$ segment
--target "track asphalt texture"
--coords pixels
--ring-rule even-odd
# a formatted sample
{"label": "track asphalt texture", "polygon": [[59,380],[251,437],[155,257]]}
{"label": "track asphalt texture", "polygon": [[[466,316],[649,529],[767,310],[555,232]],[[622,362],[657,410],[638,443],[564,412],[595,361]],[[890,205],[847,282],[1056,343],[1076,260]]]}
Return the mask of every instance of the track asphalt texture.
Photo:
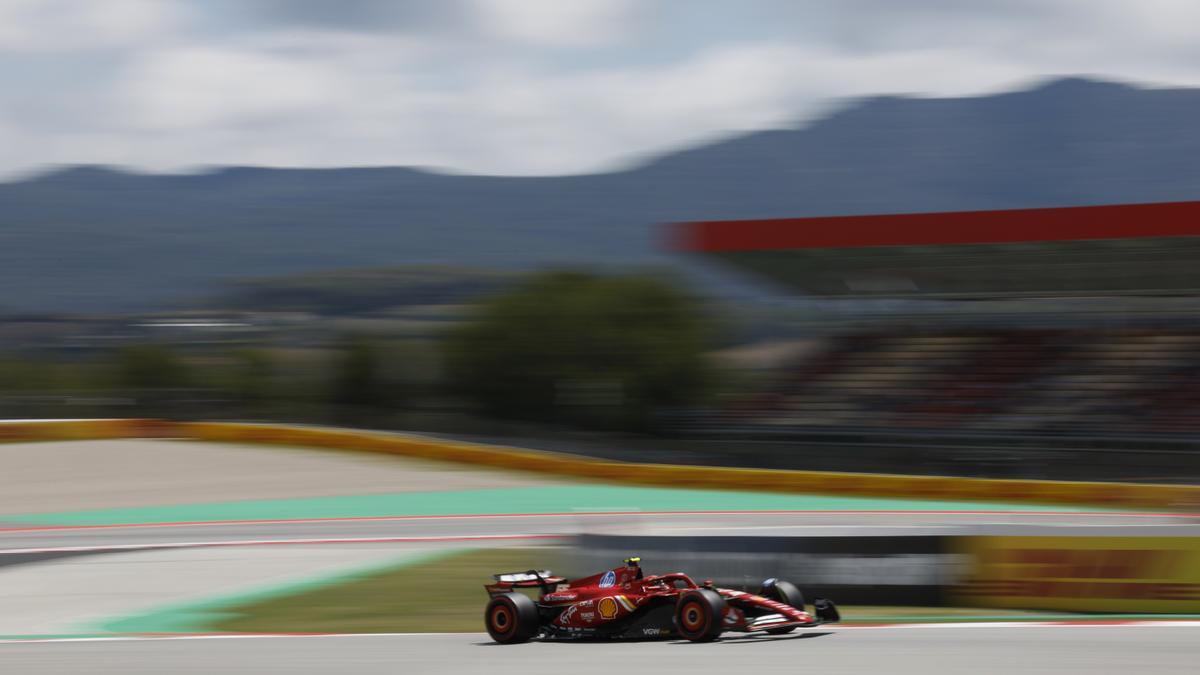
{"label": "track asphalt texture", "polygon": [[[281,499],[0,516],[0,557],[37,565],[40,556],[83,552],[213,546],[246,546],[248,552],[268,544],[426,543],[477,541],[546,541],[574,533],[763,535],[948,534],[955,533],[1038,534],[1053,526],[1056,534],[1110,532],[1127,528],[1131,534],[1200,534],[1195,518],[1098,510],[1069,513],[1046,507],[975,503],[863,499],[579,484]],[[47,673],[76,670],[85,663],[91,672],[307,672],[380,673],[433,671],[500,673],[546,670],[580,673],[609,673],[636,663],[638,670],[682,671],[744,669],[748,657],[760,672],[791,672],[818,664],[823,672],[861,672],[869,668],[900,672],[1057,672],[1134,669],[1192,673],[1197,633],[1194,627],[1012,628],[997,626],[975,634],[962,629],[831,629],[830,634],[774,638],[728,639],[709,646],[672,643],[596,644],[536,644],[498,649],[482,635],[441,635],[231,639],[208,636],[190,640],[33,644],[0,640],[0,672]]]}
{"label": "track asphalt texture", "polygon": [[440,672],[462,675],[511,675],[546,672],[605,675],[621,672],[690,673],[752,672],[767,674],[812,671],[824,674],[853,673],[883,673],[921,675],[929,673],[1095,673],[1099,672],[1194,673],[1200,622],[1170,624],[1092,625],[973,625],[854,628],[837,627],[782,636],[728,636],[712,643],[660,642],[531,643],[507,646],[495,645],[483,634],[254,637],[36,643],[0,643],[0,668],[7,672],[37,675],[74,671],[82,663],[93,673],[178,674],[229,672],[365,675]]}
{"label": "track asphalt texture", "polygon": [[[26,616],[10,615],[1,634],[85,632],[186,632],[205,629],[204,617],[226,604],[233,589],[221,563],[227,550],[246,557],[244,564],[277,560],[280,572],[308,570],[320,554],[364,548],[383,554],[397,546],[439,550],[449,547],[560,544],[579,531],[630,534],[864,535],[873,533],[912,534],[958,531],[1034,534],[1052,528],[1057,535],[1069,530],[1083,534],[1123,527],[1141,533],[1200,534],[1200,527],[1168,517],[1116,514],[942,513],[769,513],[669,513],[390,518],[378,519],[68,527],[0,533],[0,564],[10,557],[23,562],[2,578],[24,587],[48,586],[46,599],[24,598],[14,585],[14,602],[30,605]],[[98,553],[81,558],[68,558],[65,565],[36,560],[49,553],[70,554],[82,550]],[[282,581],[269,565],[255,574],[269,587]],[[117,574],[93,593],[81,582],[101,580],[105,574]],[[187,555],[170,565],[161,562],[172,550]],[[75,584],[59,587],[59,583],[73,580]],[[244,587],[236,593],[255,592]]]}
{"label": "track asphalt texture", "polygon": [[434,552],[416,545],[345,545],[333,546],[245,547],[143,550],[3,568],[0,575],[0,635],[151,633],[203,633],[219,607],[309,588],[316,583],[330,583],[357,573],[409,564]]}
{"label": "track asphalt texture", "polygon": [[1141,536],[1200,536],[1200,526],[1191,518],[1160,515],[1042,512],[898,512],[842,511],[704,512],[586,512],[550,514],[403,517],[142,524],[107,526],[51,526],[0,530],[0,557],[91,550],[134,550],[138,548],[284,544],[424,542],[477,540],[482,543],[515,539],[547,540],[584,532],[635,535],[659,535],[842,536],[896,534],[921,535],[967,533],[1012,535],[1126,533]]}

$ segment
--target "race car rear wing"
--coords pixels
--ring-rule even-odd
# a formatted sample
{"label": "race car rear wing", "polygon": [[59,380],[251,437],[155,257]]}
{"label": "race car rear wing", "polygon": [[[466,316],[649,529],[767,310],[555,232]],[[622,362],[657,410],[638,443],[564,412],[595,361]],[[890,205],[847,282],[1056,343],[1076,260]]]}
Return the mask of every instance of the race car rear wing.
{"label": "race car rear wing", "polygon": [[490,596],[494,596],[512,591],[521,588],[539,588],[544,594],[555,590],[556,586],[567,581],[564,577],[553,576],[551,570],[529,570],[524,572],[514,572],[494,574],[495,583],[484,585]]}

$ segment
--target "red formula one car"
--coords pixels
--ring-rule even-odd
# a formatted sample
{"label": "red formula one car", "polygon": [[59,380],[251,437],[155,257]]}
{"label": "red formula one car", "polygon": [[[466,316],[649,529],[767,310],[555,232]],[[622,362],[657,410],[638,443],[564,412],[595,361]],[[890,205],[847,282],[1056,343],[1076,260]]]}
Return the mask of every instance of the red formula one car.
{"label": "red formula one car", "polygon": [[[710,581],[699,585],[682,572],[644,577],[638,558],[629,558],[624,566],[571,582],[548,571],[531,571],[495,575],[495,583],[484,586],[491,597],[484,614],[487,631],[497,643],[519,643],[535,638],[657,638],[680,637],[696,642],[715,640],[723,631],[785,633],[800,627],[811,627],[840,620],[836,606],[829,600],[817,599],[811,614],[804,609],[804,598],[793,584],[774,579],[765,580],[758,594],[713,587]],[[538,589],[537,601],[516,589]]]}

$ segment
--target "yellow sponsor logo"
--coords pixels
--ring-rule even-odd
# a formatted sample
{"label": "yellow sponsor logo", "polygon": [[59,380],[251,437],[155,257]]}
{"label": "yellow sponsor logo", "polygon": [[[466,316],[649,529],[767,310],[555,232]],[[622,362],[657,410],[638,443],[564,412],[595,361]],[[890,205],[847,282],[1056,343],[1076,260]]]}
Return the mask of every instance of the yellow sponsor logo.
{"label": "yellow sponsor logo", "polygon": [[1200,539],[1187,537],[969,537],[962,540],[963,551],[973,560],[969,574],[955,590],[958,603],[973,606],[1093,611],[1176,613],[1200,613]]}
{"label": "yellow sponsor logo", "polygon": [[612,597],[604,597],[597,602],[597,609],[601,617],[606,620],[611,619],[617,616],[619,609],[617,601]]}

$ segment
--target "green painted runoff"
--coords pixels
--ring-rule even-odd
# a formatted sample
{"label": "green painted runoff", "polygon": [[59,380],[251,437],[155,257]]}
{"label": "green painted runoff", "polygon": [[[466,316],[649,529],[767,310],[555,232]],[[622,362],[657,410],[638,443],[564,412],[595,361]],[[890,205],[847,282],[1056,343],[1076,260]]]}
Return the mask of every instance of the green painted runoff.
{"label": "green painted runoff", "polygon": [[407,492],[294,499],[253,500],[13,515],[2,518],[10,522],[51,525],[85,525],[281,519],[345,518],[426,515],[451,515],[586,512],[591,511],[744,511],[767,510],[859,511],[1060,511],[1095,512],[1117,511],[1113,509],[1027,504],[850,497],[754,492],[599,485],[572,485],[451,491]]}

